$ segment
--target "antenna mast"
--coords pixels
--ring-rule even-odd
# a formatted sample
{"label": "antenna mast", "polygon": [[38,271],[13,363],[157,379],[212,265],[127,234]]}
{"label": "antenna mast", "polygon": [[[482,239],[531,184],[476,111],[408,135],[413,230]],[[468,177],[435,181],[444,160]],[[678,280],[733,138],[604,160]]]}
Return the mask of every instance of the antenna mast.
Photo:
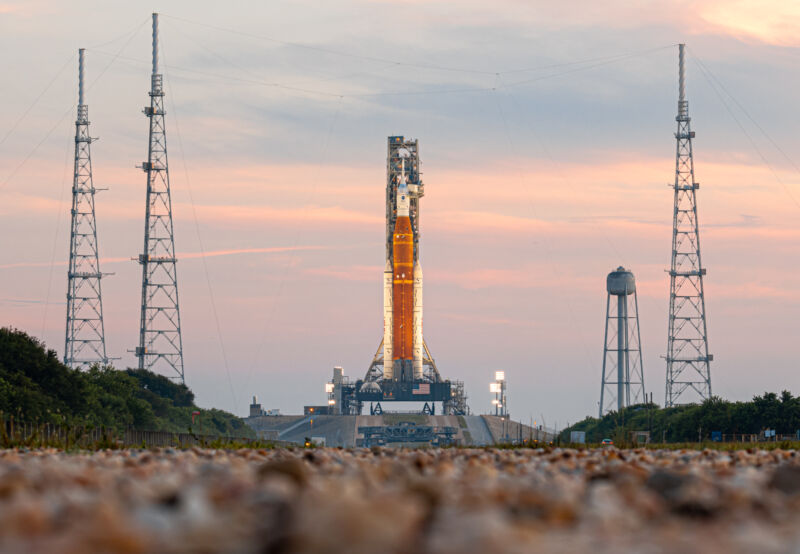
{"label": "antenna mast", "polygon": [[153,13],[152,67],[150,105],[143,110],[149,121],[149,137],[148,160],[141,165],[147,176],[147,194],[144,239],[144,252],[137,259],[142,266],[142,284],[140,338],[135,353],[139,360],[138,368],[167,374],[171,378],[184,382],[184,369],[175,254],[173,225],[166,142],[163,79],[158,70],[158,13]]}
{"label": "antenna mast", "polygon": [[711,397],[710,361],[714,358],[708,352],[707,330],[703,278],[707,273],[701,262],[701,258],[696,198],[696,192],[699,186],[694,177],[692,140],[696,135],[691,129],[685,90],[685,44],[679,44],[679,95],[676,139],[677,143],[674,200],[671,269],[670,267],[670,299],[666,378],[665,406],[669,407],[699,399],[704,400]]}
{"label": "antenna mast", "polygon": [[93,183],[90,145],[93,139],[89,135],[88,107],[84,102],[84,65],[85,49],[79,49],[79,74],[74,163],[74,177],[72,191],[71,226],[67,300],[66,334],[64,360],[65,365],[74,368],[87,368],[94,364],[107,364],[101,292],[101,279],[103,275],[99,267],[95,210],[95,190]]}

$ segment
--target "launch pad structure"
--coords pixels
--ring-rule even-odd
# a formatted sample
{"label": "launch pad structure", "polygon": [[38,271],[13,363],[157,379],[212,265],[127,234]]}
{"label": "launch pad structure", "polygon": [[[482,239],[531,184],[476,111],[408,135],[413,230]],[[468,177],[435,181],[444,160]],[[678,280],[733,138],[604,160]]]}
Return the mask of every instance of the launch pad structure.
{"label": "launch pad structure", "polygon": [[359,415],[365,403],[370,402],[370,414],[383,414],[382,402],[424,402],[423,413],[435,413],[435,402],[441,402],[444,415],[463,415],[468,413],[463,382],[443,379],[424,339],[422,331],[423,302],[422,293],[423,278],[420,260],[420,200],[424,195],[424,185],[421,179],[418,141],[391,135],[388,139],[386,196],[386,225],[384,287],[384,336],[363,378],[353,382],[343,377],[340,367],[335,369],[333,381],[329,385],[329,405],[339,414]]}

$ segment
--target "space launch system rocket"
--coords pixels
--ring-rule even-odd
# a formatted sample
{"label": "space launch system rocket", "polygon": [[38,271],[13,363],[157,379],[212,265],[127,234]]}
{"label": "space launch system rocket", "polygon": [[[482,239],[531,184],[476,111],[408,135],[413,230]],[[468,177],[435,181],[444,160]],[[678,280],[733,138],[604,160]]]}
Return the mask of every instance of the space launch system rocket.
{"label": "space launch system rocket", "polygon": [[423,336],[423,277],[420,252],[421,237],[420,216],[420,199],[426,194],[421,177],[418,141],[398,135],[388,136],[387,173],[385,203],[385,251],[383,279],[383,338],[375,353],[363,379],[355,382],[356,389],[348,413],[359,413],[364,404],[369,402],[371,415],[383,413],[381,403],[389,401],[404,402],[426,402],[422,412],[434,414],[434,404],[440,402],[443,414],[467,414],[468,410],[463,382],[446,380],[442,378]]}
{"label": "space launch system rocket", "polygon": [[408,186],[404,174],[397,188],[396,201],[396,218],[392,238],[392,259],[387,260],[384,275],[384,379],[388,380],[409,382],[423,380],[423,344],[422,327],[423,305],[422,293],[423,277],[420,263],[414,259],[414,236],[409,215],[410,203]]}

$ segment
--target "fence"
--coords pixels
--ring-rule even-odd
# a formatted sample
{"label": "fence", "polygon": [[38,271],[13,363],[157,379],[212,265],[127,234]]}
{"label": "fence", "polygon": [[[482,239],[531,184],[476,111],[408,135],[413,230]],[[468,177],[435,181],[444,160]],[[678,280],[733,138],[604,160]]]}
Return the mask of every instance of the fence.
{"label": "fence", "polygon": [[226,444],[260,445],[264,442],[253,438],[207,435],[199,435],[192,433],[178,433],[166,431],[148,431],[128,429],[121,433],[114,430],[94,427],[68,426],[40,423],[17,422],[12,419],[4,421],[0,428],[0,447],[37,446],[78,447],[82,448],[93,447],[173,447],[180,448]]}
{"label": "fence", "polygon": [[706,440],[710,440],[713,442],[724,442],[747,443],[770,442],[799,441],[800,437],[798,434],[781,435],[775,434],[768,436],[763,433],[752,434],[720,434],[712,433]]}

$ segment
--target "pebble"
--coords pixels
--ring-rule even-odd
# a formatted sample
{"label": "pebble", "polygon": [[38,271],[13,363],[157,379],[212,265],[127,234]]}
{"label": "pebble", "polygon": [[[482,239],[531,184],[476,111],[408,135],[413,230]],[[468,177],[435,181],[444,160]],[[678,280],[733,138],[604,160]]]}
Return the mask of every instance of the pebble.
{"label": "pebble", "polygon": [[501,450],[497,449],[370,449],[182,450],[171,448],[68,453],[55,450],[0,450],[0,552],[151,553],[261,553],[304,554],[313,552],[459,554],[550,552],[635,553],[698,552],[717,553],[797,551],[800,544],[800,458],[795,451],[722,451],[582,449]]}

